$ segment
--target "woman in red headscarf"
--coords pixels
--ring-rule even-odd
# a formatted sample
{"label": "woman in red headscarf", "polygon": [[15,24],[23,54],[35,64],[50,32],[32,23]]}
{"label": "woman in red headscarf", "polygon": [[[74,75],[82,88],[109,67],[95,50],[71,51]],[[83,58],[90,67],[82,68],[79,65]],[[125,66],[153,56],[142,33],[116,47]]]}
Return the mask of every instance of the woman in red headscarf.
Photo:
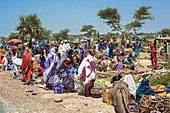
{"label": "woman in red headscarf", "polygon": [[157,67],[157,62],[156,49],[156,40],[154,40],[151,44],[151,57],[152,69],[156,69]]}
{"label": "woman in red headscarf", "polygon": [[27,49],[24,56],[23,55],[22,68],[22,76],[21,81],[27,81],[28,85],[30,82],[32,70],[32,61],[31,63],[32,58],[29,50]]}

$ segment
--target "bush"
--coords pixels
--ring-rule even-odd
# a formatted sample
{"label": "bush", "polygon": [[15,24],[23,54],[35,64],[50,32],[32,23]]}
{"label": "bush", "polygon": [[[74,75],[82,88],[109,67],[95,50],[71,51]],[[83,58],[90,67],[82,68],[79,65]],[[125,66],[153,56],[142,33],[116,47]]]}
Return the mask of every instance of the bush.
{"label": "bush", "polygon": [[170,86],[170,73],[168,73],[164,75],[159,75],[161,76],[155,78],[153,77],[148,78],[150,79],[150,85],[152,86],[161,85]]}

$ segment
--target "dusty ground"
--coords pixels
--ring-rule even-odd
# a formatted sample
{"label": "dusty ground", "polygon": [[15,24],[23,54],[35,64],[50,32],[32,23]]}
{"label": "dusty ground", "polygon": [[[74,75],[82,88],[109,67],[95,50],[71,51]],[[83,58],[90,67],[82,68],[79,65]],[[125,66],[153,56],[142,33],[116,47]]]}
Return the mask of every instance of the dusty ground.
{"label": "dusty ground", "polygon": [[[4,107],[3,109],[5,113],[114,113],[114,108],[111,106],[102,102],[102,98],[95,98],[80,96],[75,93],[74,93],[54,94],[53,91],[47,91],[43,89],[37,87],[37,85],[28,85],[30,86],[25,85],[21,82],[18,80],[13,79],[9,76],[13,73],[11,72],[0,72],[0,101],[4,103]],[[54,102],[53,98],[57,98],[55,97],[59,97],[63,98],[63,102],[57,103]],[[32,95],[33,93],[38,94],[36,95]],[[29,92],[29,91],[33,91],[34,92]]]}

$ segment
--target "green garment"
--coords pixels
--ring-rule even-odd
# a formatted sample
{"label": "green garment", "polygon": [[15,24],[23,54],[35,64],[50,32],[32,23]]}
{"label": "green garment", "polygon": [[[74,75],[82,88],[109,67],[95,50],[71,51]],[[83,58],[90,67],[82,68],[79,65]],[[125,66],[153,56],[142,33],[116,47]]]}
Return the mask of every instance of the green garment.
{"label": "green garment", "polygon": [[169,51],[168,43],[166,42],[164,42],[164,50],[166,54],[165,58],[166,56],[166,59],[168,59],[168,49]]}

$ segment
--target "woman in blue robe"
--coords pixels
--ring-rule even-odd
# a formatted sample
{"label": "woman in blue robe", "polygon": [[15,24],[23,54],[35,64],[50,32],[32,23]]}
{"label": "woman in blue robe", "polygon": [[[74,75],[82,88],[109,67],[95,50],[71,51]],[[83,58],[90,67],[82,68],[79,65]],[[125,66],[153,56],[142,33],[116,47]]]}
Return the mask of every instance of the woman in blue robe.
{"label": "woman in blue robe", "polygon": [[140,103],[140,101],[143,95],[154,95],[154,90],[150,88],[152,87],[149,86],[149,79],[148,78],[144,78],[141,82],[141,83],[136,92],[136,102],[139,103]]}
{"label": "woman in blue robe", "polygon": [[137,42],[134,44],[135,48],[135,56],[138,57],[139,55],[139,47]]}
{"label": "woman in blue robe", "polygon": [[109,48],[109,57],[113,57],[113,53],[114,45],[112,42]]}

